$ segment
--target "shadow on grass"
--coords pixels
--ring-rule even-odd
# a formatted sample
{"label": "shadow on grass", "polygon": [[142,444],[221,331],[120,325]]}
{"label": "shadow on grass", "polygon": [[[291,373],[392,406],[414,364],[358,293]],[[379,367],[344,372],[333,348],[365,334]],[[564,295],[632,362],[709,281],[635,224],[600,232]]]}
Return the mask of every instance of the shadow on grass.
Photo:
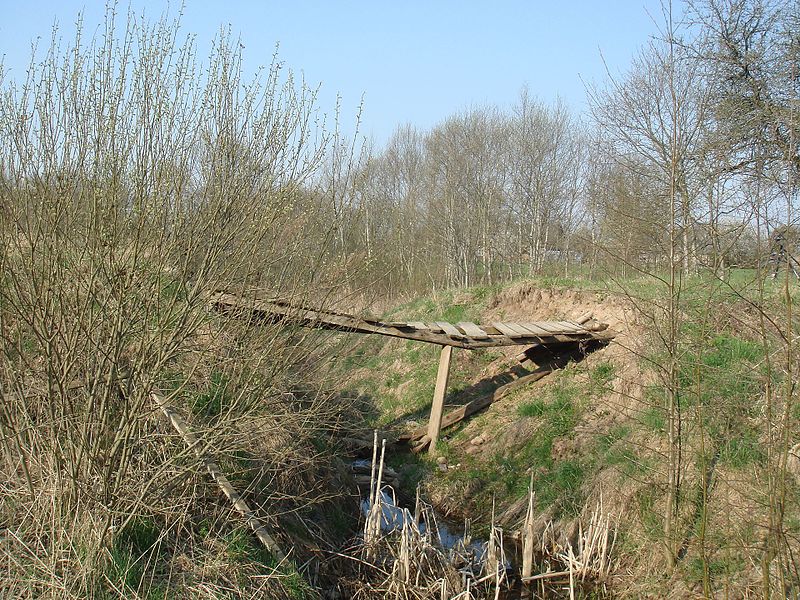
{"label": "shadow on grass", "polygon": [[[498,374],[484,378],[471,385],[460,388],[451,389],[445,398],[445,413],[465,406],[473,402],[493,396],[504,387],[517,382],[523,384],[527,377],[537,374],[546,375],[554,371],[562,369],[572,362],[580,362],[591,353],[606,346],[608,342],[593,340],[587,343],[572,343],[555,345],[551,347],[535,346],[525,351],[529,359],[523,364],[512,365],[506,370]],[[409,420],[426,420],[430,410],[430,403],[421,407],[410,410],[394,419],[388,426],[390,430],[398,430]],[[472,414],[477,414],[499,398],[495,398]],[[525,365],[536,368],[529,368]]]}
{"label": "shadow on grass", "polygon": [[[529,375],[534,372],[520,365],[513,365],[508,370],[493,376],[482,379],[475,384],[464,387],[451,388],[446,395],[444,406],[446,411],[456,409],[482,397],[493,394],[500,388],[524,376]],[[388,424],[387,428],[391,430],[401,429],[407,421],[414,420],[427,419],[430,412],[430,401],[422,407],[412,409],[400,415]]]}

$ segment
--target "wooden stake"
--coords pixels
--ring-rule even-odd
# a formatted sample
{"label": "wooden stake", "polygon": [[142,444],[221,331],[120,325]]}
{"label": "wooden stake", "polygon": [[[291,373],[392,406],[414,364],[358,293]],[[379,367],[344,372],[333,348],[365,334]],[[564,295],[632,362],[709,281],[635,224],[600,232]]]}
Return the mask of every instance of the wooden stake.
{"label": "wooden stake", "polygon": [[453,346],[443,346],[441,353],[429,423],[428,430],[428,436],[430,439],[429,453],[434,454],[436,444],[440,430],[444,404],[449,376],[452,351]]}

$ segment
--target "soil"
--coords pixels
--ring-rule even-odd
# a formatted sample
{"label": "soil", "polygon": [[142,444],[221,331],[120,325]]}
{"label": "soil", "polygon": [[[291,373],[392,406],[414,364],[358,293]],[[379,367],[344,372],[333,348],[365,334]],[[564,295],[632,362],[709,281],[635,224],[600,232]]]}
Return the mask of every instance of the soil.
{"label": "soil", "polygon": [[[611,384],[612,388],[586,411],[571,440],[559,440],[554,451],[561,457],[580,452],[598,433],[609,429],[616,423],[630,417],[633,412],[639,410],[644,389],[652,376],[641,371],[639,355],[645,346],[644,328],[632,304],[627,299],[598,292],[564,289],[542,289],[528,283],[523,283],[506,289],[492,298],[482,315],[481,322],[506,321],[573,320],[590,313],[598,321],[607,323],[616,336],[610,345],[586,357],[585,364],[589,368],[605,362],[615,366],[615,377]],[[480,448],[487,456],[519,446],[522,441],[534,434],[534,426],[526,420],[520,420],[517,414],[518,405],[529,400],[550,385],[550,380],[546,377],[527,388],[527,393],[515,395],[489,406],[486,420],[474,420],[465,426],[465,435],[461,437],[471,440],[483,434],[487,438]],[[488,365],[478,378],[499,375],[517,363],[515,358],[521,351],[520,347],[513,346],[500,348],[503,357]],[[484,431],[482,423],[491,423],[492,432]]]}

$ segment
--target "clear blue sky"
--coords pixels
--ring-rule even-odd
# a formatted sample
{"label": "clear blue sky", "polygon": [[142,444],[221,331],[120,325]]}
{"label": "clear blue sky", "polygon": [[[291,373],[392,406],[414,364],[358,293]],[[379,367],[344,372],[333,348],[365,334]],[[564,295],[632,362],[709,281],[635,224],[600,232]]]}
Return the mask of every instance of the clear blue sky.
{"label": "clear blue sky", "polygon": [[[527,84],[532,94],[547,102],[560,96],[577,111],[585,110],[583,81],[602,80],[605,74],[601,52],[612,72],[625,70],[634,52],[657,30],[651,18],[661,15],[660,0],[466,1],[333,1],[289,0],[237,1],[186,0],[183,30],[197,34],[201,57],[223,24],[241,37],[248,69],[269,64],[276,43],[280,44],[279,57],[292,70],[303,73],[308,82],[322,84],[321,103],[326,111],[332,112],[337,92],[342,98],[343,118],[351,122],[363,94],[364,108],[361,132],[383,144],[397,125],[410,122],[427,129],[462,108],[486,102],[506,107],[514,102],[522,86]],[[103,19],[104,2],[83,0],[1,0],[0,49],[5,66],[20,77],[29,58],[31,41],[40,35],[47,41],[52,24],[57,21],[66,37],[70,37],[77,13],[83,9],[88,33]],[[168,7],[166,2],[131,0],[133,10],[157,17]],[[120,12],[125,14],[128,4],[120,1]]]}

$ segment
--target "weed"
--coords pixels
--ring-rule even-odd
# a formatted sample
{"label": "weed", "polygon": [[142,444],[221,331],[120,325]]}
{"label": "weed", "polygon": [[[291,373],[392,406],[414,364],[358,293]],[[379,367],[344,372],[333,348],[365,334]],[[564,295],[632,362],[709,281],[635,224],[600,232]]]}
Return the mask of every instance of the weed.
{"label": "weed", "polygon": [[131,520],[114,538],[110,552],[111,562],[109,576],[111,580],[121,582],[130,589],[137,590],[141,584],[148,555],[159,549],[159,542],[161,535],[160,529],[152,519],[145,517],[138,517]]}
{"label": "weed", "polygon": [[543,496],[540,502],[546,505],[551,504],[557,504],[562,513],[572,515],[579,514],[583,501],[581,489],[586,472],[585,464],[578,460],[565,460],[554,465],[549,477],[541,479],[536,491]]}
{"label": "weed", "polygon": [[398,373],[394,372],[389,374],[384,382],[384,386],[387,388],[392,389],[396,388],[402,381],[402,376]]}
{"label": "weed", "polygon": [[724,442],[720,450],[720,461],[734,468],[742,468],[752,464],[762,464],[767,459],[761,444],[757,438],[755,432],[752,430],[743,434],[742,436],[729,439]]}
{"label": "weed", "polygon": [[603,467],[616,467],[625,475],[629,476],[641,472],[646,469],[646,465],[636,453],[625,441],[631,433],[631,428],[627,425],[618,425],[610,430],[607,434],[598,436],[595,449],[598,466]]}
{"label": "weed", "polygon": [[178,301],[185,301],[186,299],[187,289],[185,284],[174,278],[171,278],[165,281],[162,281],[161,292],[161,296],[164,300],[169,301],[177,300]]}
{"label": "weed", "polygon": [[[709,575],[712,579],[729,576],[741,571],[745,564],[744,560],[740,557],[727,556],[725,557],[713,558],[707,561],[707,566]],[[703,580],[704,574],[704,562],[702,558],[698,556],[689,560],[686,567],[688,580],[699,582]]]}
{"label": "weed", "polygon": [[114,546],[120,549],[129,551],[136,556],[140,556],[150,550],[158,543],[161,533],[159,528],[152,519],[145,517],[138,517],[131,520],[117,535],[114,540]]}
{"label": "weed", "polygon": [[591,373],[591,381],[596,385],[600,384],[601,385],[607,384],[615,376],[615,366],[609,362],[603,362],[594,367]]}
{"label": "weed", "polygon": [[302,576],[297,570],[294,564],[290,562],[278,562],[270,552],[260,544],[256,543],[252,535],[244,529],[237,529],[226,535],[225,539],[228,556],[235,562],[241,564],[257,563],[270,570],[274,570],[288,596],[298,600],[308,597],[312,589]]}
{"label": "weed", "polygon": [[[392,453],[387,460],[387,463],[398,472],[402,473],[401,481],[404,489],[409,495],[413,495],[418,484],[422,481],[432,464],[427,455],[421,455],[410,452],[403,453]],[[439,448],[438,442],[436,447]]]}
{"label": "weed", "polygon": [[644,532],[648,538],[654,541],[661,540],[663,535],[662,526],[662,517],[656,509],[656,502],[658,495],[656,488],[652,486],[648,486],[639,490],[636,495],[640,520]]}
{"label": "weed", "polygon": [[498,283],[497,285],[477,286],[470,289],[473,298],[476,303],[484,304],[489,299],[496,294],[502,288]]}
{"label": "weed", "polygon": [[268,567],[274,567],[276,563],[275,559],[271,553],[260,544],[256,543],[250,532],[243,529],[236,529],[225,536],[225,543],[228,556],[235,562],[241,563],[256,562]]}
{"label": "weed", "polygon": [[545,401],[539,398],[537,398],[528,402],[521,404],[518,409],[520,416],[527,417],[538,417],[542,415],[546,412],[547,408]]}
{"label": "weed", "polygon": [[228,376],[224,373],[219,371],[215,371],[210,374],[208,390],[195,396],[192,410],[195,415],[211,418],[220,416],[229,403],[228,390],[230,381]]}
{"label": "weed", "polygon": [[472,312],[468,306],[464,304],[455,304],[447,306],[442,315],[442,320],[454,323],[457,322],[471,320]]}
{"label": "weed", "polygon": [[655,432],[663,433],[666,427],[665,414],[664,410],[661,408],[652,406],[642,411],[639,415],[639,422],[646,428]]}
{"label": "weed", "polygon": [[622,425],[618,425],[609,430],[606,434],[599,436],[598,441],[598,446],[601,451],[606,451],[613,447],[616,442],[625,438],[630,434],[631,430],[629,426],[624,424]]}
{"label": "weed", "polygon": [[578,511],[582,499],[581,488],[589,466],[585,462],[576,459],[558,460],[553,457],[553,448],[555,440],[570,435],[577,422],[580,402],[580,390],[572,380],[570,374],[562,373],[553,386],[547,389],[543,396],[522,404],[518,410],[522,417],[536,418],[536,429],[525,444],[508,452],[495,456],[491,464],[481,463],[471,463],[470,468],[450,477],[484,481],[485,484],[478,493],[478,502],[486,508],[490,503],[492,496],[516,498],[526,494],[532,472],[537,501],[541,507],[555,505],[557,513],[574,514]]}

